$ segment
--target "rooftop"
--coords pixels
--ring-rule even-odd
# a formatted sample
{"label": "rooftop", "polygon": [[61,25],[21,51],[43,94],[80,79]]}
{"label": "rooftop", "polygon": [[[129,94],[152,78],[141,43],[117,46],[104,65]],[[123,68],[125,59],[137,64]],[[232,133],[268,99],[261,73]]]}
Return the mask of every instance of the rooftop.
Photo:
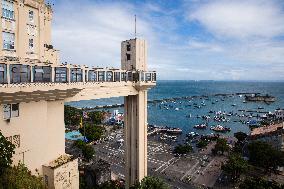
{"label": "rooftop", "polygon": [[66,154],[62,155],[48,164],[44,166],[52,168],[53,169],[59,167],[64,164],[73,160],[74,159],[72,155],[71,155]]}
{"label": "rooftop", "polygon": [[255,136],[262,135],[270,134],[276,131],[280,130],[284,130],[284,122],[282,123],[281,123],[273,125],[261,127],[253,129],[252,133],[251,131],[251,136]]}

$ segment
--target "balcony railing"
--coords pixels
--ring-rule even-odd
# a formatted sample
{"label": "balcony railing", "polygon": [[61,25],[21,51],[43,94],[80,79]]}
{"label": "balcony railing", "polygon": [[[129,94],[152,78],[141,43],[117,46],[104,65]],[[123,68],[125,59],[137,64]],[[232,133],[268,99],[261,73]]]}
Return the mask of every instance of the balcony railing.
{"label": "balcony railing", "polygon": [[156,71],[129,71],[117,69],[99,68],[89,68],[85,66],[65,65],[54,66],[43,64],[36,65],[36,64],[31,65],[29,64],[8,64],[0,63],[0,85],[11,84],[39,83],[61,83],[92,82],[129,82],[127,81],[136,82],[156,82]]}

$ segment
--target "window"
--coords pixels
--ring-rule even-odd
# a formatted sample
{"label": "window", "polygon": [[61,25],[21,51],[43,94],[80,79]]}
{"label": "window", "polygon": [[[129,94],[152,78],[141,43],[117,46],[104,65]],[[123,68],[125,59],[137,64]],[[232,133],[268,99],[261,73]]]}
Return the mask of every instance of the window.
{"label": "window", "polygon": [[10,50],[14,50],[14,44],[15,38],[15,34],[6,32],[2,32],[3,42],[3,49]]}
{"label": "window", "polygon": [[146,79],[144,80],[148,81],[151,81],[151,73],[146,73],[145,75]]}
{"label": "window", "polygon": [[78,68],[73,68],[69,71],[71,71],[71,82],[82,82],[82,69]]}
{"label": "window", "polygon": [[67,82],[67,68],[61,67],[57,67],[59,68],[55,68],[55,82]]}
{"label": "window", "polygon": [[120,72],[115,72],[114,75],[114,80],[117,82],[121,81],[120,80]]}
{"label": "window", "polygon": [[29,49],[30,51],[34,51],[34,39],[29,39]]}
{"label": "window", "polygon": [[19,117],[19,104],[5,104],[3,105],[4,119],[6,119],[4,120],[9,119],[13,117]]}
{"label": "window", "polygon": [[12,103],[11,108],[12,106],[11,117],[19,117],[19,104],[13,104]]}
{"label": "window", "polygon": [[30,10],[29,13],[29,20],[30,22],[34,22],[34,11]]}
{"label": "window", "polygon": [[131,59],[130,54],[126,54],[127,58],[127,60],[130,60]]}
{"label": "window", "polygon": [[126,74],[127,73],[123,72],[121,74],[121,81],[126,81]]}
{"label": "window", "polygon": [[156,73],[152,73],[152,81],[156,81]]}
{"label": "window", "polygon": [[90,70],[88,74],[89,74],[88,77],[88,81],[92,82],[97,81],[97,72],[93,70]]}
{"label": "window", "polygon": [[2,0],[2,17],[9,19],[14,19],[14,7],[12,2],[9,2],[5,0]]}
{"label": "window", "polygon": [[127,81],[133,81],[133,73],[131,72],[127,72]]}
{"label": "window", "polygon": [[105,81],[105,71],[99,71],[98,74],[98,81]]}
{"label": "window", "polygon": [[52,68],[49,66],[34,66],[33,71],[34,69],[34,80],[32,81],[37,82],[51,82],[51,72]]}
{"label": "window", "polygon": [[5,64],[0,64],[0,84],[8,83],[7,82],[7,73],[6,69],[7,69]]}
{"label": "window", "polygon": [[10,78],[11,76],[10,81],[11,79],[10,83],[17,83],[30,82],[30,66],[28,65],[13,64],[11,65],[10,66]]}
{"label": "window", "polygon": [[132,45],[128,44],[127,44],[126,48],[127,46],[127,51],[130,51],[131,50],[131,46]]}
{"label": "window", "polygon": [[107,71],[107,73],[106,78],[107,76],[106,81],[111,82],[113,81],[113,72],[111,71]]}

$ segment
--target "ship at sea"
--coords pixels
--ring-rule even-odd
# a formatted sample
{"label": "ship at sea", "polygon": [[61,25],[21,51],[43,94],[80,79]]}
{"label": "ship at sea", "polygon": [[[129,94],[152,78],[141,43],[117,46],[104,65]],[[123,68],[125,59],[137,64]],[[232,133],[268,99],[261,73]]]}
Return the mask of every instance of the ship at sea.
{"label": "ship at sea", "polygon": [[251,94],[253,95],[245,95],[245,101],[257,101],[270,103],[275,102],[276,98],[267,94],[265,95],[255,94]]}

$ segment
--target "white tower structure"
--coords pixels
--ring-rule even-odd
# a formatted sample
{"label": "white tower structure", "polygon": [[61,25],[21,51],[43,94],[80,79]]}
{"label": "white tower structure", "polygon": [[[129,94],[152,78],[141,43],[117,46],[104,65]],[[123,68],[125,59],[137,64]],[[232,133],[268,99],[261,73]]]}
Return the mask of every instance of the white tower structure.
{"label": "white tower structure", "polygon": [[[138,89],[138,94],[125,97],[125,131],[126,153],[126,185],[127,189],[130,185],[132,185],[144,178],[147,174],[147,88],[143,87],[143,88]],[[132,71],[146,71],[147,67],[147,46],[145,40],[137,39],[126,40],[128,41],[123,41],[121,45],[121,66],[123,70]],[[146,77],[142,73],[142,77]]]}

